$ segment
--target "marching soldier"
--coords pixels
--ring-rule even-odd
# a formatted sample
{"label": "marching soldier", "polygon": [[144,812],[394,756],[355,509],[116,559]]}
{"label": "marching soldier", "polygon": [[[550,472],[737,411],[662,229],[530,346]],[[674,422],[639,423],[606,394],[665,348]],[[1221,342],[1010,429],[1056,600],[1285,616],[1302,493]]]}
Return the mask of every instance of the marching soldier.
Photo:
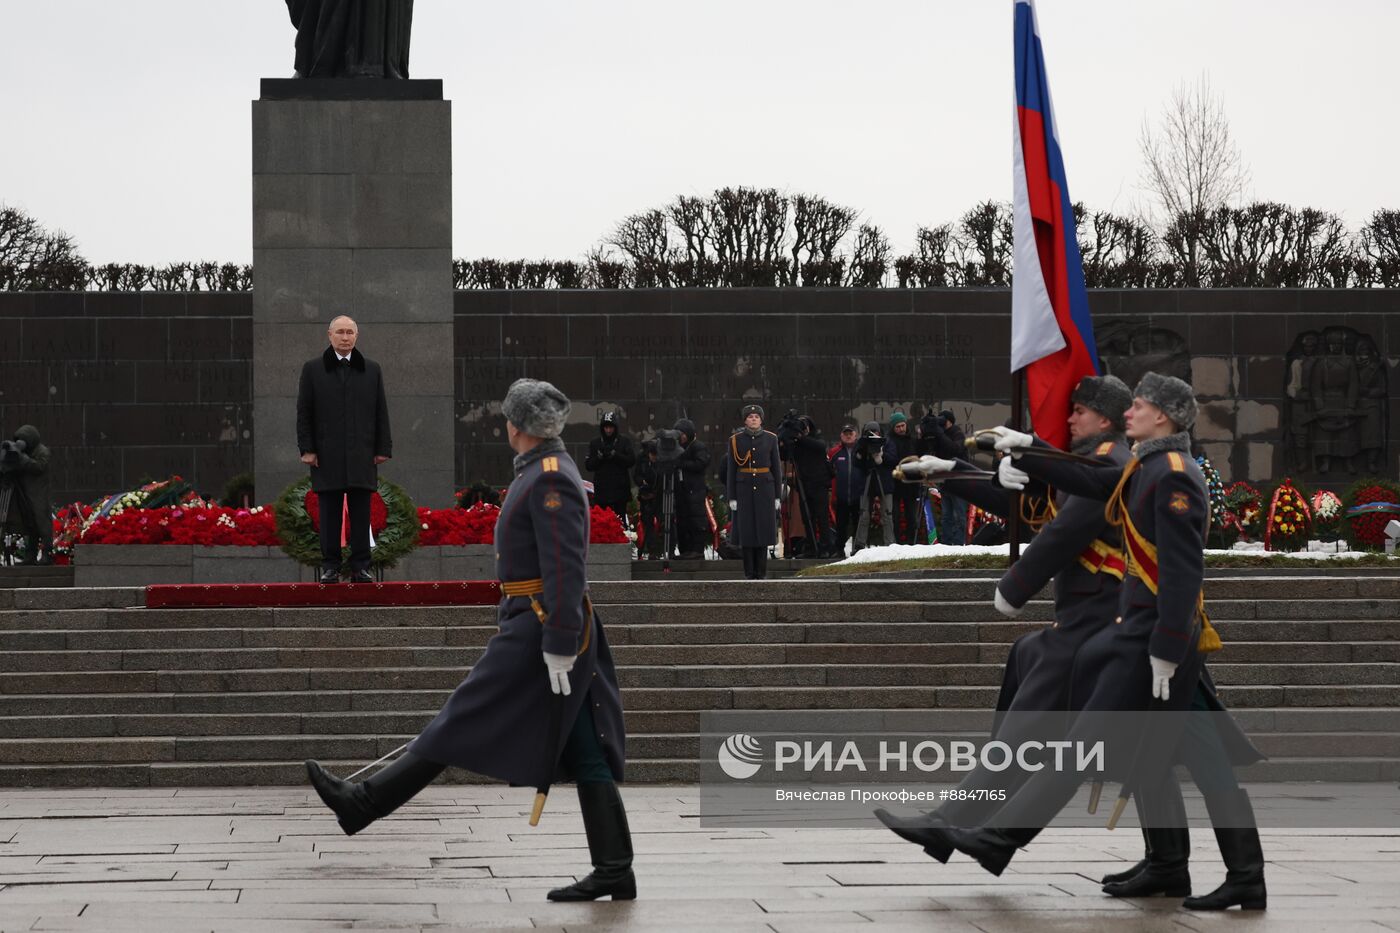
{"label": "marching soldier", "polygon": [[[575,781],[594,872],[575,884],[548,892],[549,900],[633,899],[637,891],[631,865],[633,852],[625,810],[616,785],[623,777],[625,735],[615,670],[602,625],[586,594],[585,567],[589,530],[588,505],[578,470],[559,438],[570,408],[569,400],[551,384],[523,378],[512,384],[503,404],[516,471],[496,524],[497,574],[503,593],[498,612],[499,632],[489,641],[485,652],[436,717],[397,760],[361,783],[341,781],[313,761],[306,762],[311,783],[347,834],[353,834],[407,802],[451,764],[515,785],[542,786],[555,778],[545,761],[557,762],[560,776]],[[548,734],[552,704],[564,703],[559,735]]]}
{"label": "marching soldier", "polygon": [[[1082,710],[1097,711],[1160,709],[1174,712],[1223,710],[1203,669],[1204,654],[1219,648],[1219,640],[1202,608],[1203,552],[1209,509],[1204,480],[1189,453],[1189,433],[1198,409],[1190,386],[1180,380],[1149,372],[1138,385],[1127,418],[1127,435],[1136,442],[1133,457],[1123,469],[1056,462],[1028,455],[1000,472],[1004,483],[1013,486],[1029,473],[1069,493],[1107,501],[1106,515],[1123,528],[1130,573],[1123,585],[1116,622],[1089,639],[1077,656],[1073,690],[1083,694]],[[1231,764],[1258,760],[1258,753],[1227,717],[1212,717],[1215,724],[1200,728],[1198,716],[1183,737],[1181,717],[1140,736],[1139,753],[1167,750],[1161,761],[1182,760],[1191,771],[1206,802],[1228,872],[1225,884],[1207,896],[1185,899],[1187,909],[1264,908],[1266,904],[1262,851],[1247,794],[1237,786]],[[1069,800],[1080,781],[1077,773],[1038,771],[996,814],[997,827],[1036,827]],[[987,870],[1000,875],[1018,847],[1032,841],[1039,829],[986,828],[973,830],[929,830],[943,841],[977,859]],[[1175,781],[1166,773],[1129,774],[1151,819],[1179,820],[1183,814]],[[1189,875],[1182,869],[1133,893],[1177,895],[1189,891]],[[998,450],[1013,453],[1045,443],[1019,432],[996,428]]]}
{"label": "marching soldier", "polygon": [[733,433],[728,442],[725,476],[727,498],[732,517],[731,543],[741,548],[746,579],[765,579],[768,549],[777,542],[776,515],[781,503],[779,484],[782,474],[777,435],[762,428],[764,413],[761,405],[751,404],[741,409],[745,427]]}
{"label": "marching soldier", "polygon": [[[1010,720],[1015,728],[1033,730],[1044,725],[1033,713],[1071,710],[1070,684],[1075,654],[1088,638],[1114,622],[1125,567],[1120,530],[1107,522],[1102,501],[1057,491],[1038,536],[998,583],[995,593],[995,607],[1008,618],[1018,616],[1027,602],[1053,578],[1055,601],[1053,624],[1019,637],[1010,650],[997,703],[998,727]],[[1120,469],[1131,457],[1123,434],[1125,413],[1133,398],[1129,387],[1112,375],[1084,377],[1073,391],[1069,424],[1072,452],[1100,460],[1105,466]],[[931,826],[970,826],[985,821],[1000,803],[970,795],[965,799],[951,801],[930,814],[907,820],[877,809],[876,816],[901,837],[926,847],[929,854],[945,862],[952,850],[926,831]],[[1106,876],[1104,884],[1123,881],[1151,865],[1162,871],[1189,853],[1189,838],[1185,827],[1148,828],[1143,822],[1148,855],[1123,876]],[[942,489],[1004,518],[1011,510],[1009,490],[999,484],[953,478],[942,481]],[[959,783],[959,790],[1006,789],[1010,773],[976,769]],[[963,472],[978,469],[967,460],[936,458],[933,468],[941,472]],[[1023,494],[1028,501],[1044,501],[1048,491],[1042,486]],[[1002,468],[1009,472],[1013,461],[1005,457]]]}

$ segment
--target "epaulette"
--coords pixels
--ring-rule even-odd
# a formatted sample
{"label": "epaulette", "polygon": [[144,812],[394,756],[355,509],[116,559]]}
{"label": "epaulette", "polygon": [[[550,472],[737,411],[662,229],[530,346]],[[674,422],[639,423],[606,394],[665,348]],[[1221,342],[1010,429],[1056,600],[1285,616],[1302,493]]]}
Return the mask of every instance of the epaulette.
{"label": "epaulette", "polygon": [[765,433],[775,437],[777,436],[775,433],[766,429],[763,429]]}
{"label": "epaulette", "polygon": [[557,457],[553,456],[548,456],[542,459],[541,464],[543,472],[554,472],[559,470],[559,461]]}
{"label": "epaulette", "polygon": [[1185,470],[1184,460],[1180,452],[1176,451],[1168,451],[1168,459],[1173,471],[1180,472]]}
{"label": "epaulette", "polygon": [[1110,441],[1105,441],[1099,445],[1096,451],[1096,456],[1106,456],[1111,452],[1114,446],[1114,442]]}

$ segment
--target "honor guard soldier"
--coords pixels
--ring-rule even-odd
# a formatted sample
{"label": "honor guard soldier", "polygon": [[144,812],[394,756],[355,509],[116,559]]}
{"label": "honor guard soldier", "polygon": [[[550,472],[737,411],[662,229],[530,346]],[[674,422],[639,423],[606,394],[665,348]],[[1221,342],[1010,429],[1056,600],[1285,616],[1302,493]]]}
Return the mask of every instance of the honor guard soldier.
{"label": "honor guard soldier", "polygon": [[[515,459],[514,475],[495,526],[496,570],[503,594],[498,610],[498,631],[488,642],[485,652],[436,717],[397,760],[361,783],[338,780],[313,761],[306,762],[311,782],[347,834],[353,834],[407,802],[451,764],[514,785],[547,786],[557,777],[575,781],[594,872],[575,884],[548,892],[551,900],[633,899],[636,891],[632,865],[633,850],[625,810],[616,783],[623,778],[625,736],[616,674],[603,627],[588,598],[585,576],[590,510],[578,471],[559,437],[570,408],[569,400],[551,384],[523,378],[512,384],[502,406]],[[555,704],[561,704],[556,735],[550,727]]]}
{"label": "honor guard soldier", "polygon": [[[1013,487],[1030,475],[1072,494],[1106,501],[1106,518],[1122,527],[1128,566],[1115,623],[1090,638],[1077,655],[1073,690],[1084,695],[1084,711],[1144,710],[1224,712],[1203,667],[1205,654],[1221,646],[1204,610],[1202,588],[1209,505],[1204,479],[1188,449],[1198,407],[1190,386],[1178,379],[1149,372],[1137,386],[1127,417],[1127,435],[1136,442],[1131,460],[1121,468],[1076,464],[1022,453],[1028,448],[1049,446],[1029,435],[998,428],[997,449],[1020,458],[999,471],[1003,484]],[[1150,820],[1184,821],[1184,809],[1169,763],[1178,760],[1187,765],[1204,797],[1227,868],[1227,882],[1209,895],[1184,900],[1187,909],[1216,910],[1238,905],[1254,910],[1266,907],[1262,852],[1248,797],[1235,780],[1232,765],[1256,762],[1259,754],[1226,714],[1203,718],[1168,717],[1142,733],[1124,787],[1135,792]],[[1045,770],[1033,775],[996,815],[997,827],[1037,827],[1069,800],[1079,782],[1079,774]],[[998,875],[1020,846],[1030,843],[1039,829],[992,828],[972,830],[930,830]],[[1130,881],[1136,895],[1190,893],[1184,857],[1179,865],[1149,878],[1146,871]],[[1144,759],[1156,759],[1161,769],[1142,769]]]}
{"label": "honor guard soldier", "polygon": [[[1120,530],[1107,522],[1102,501],[1039,487],[1023,492],[1023,501],[1040,503],[1041,526],[1038,535],[996,586],[995,605],[1002,614],[1014,618],[1034,595],[1053,579],[1055,600],[1053,624],[1017,638],[1008,655],[997,705],[998,724],[1006,721],[1001,714],[1013,713],[1016,726],[1029,725],[1034,713],[1071,710],[1070,684],[1075,654],[1089,637],[1114,622],[1125,567]],[[1123,434],[1125,413],[1133,398],[1130,388],[1112,375],[1084,377],[1075,388],[1068,420],[1072,451],[1120,469],[1131,457]],[[966,799],[952,800],[926,816],[906,820],[877,809],[876,816],[900,836],[925,847],[936,841],[923,830],[935,825],[968,826],[981,824],[999,804],[971,793]],[[981,471],[968,460],[932,457],[931,470],[954,474],[941,482],[941,488],[998,516],[1008,517],[1013,499],[1009,491],[996,482],[957,478],[957,472]],[[978,768],[959,783],[959,790],[1006,789],[1011,774]],[[945,862],[952,848],[933,847],[928,853]],[[1181,845],[1157,840],[1157,849],[1172,852]],[[1165,829],[1156,834],[1179,833],[1185,830]],[[1149,857],[1155,840],[1147,838]]]}
{"label": "honor guard soldier", "polygon": [[731,543],[741,549],[747,579],[765,579],[767,552],[777,541],[776,515],[781,503],[780,478],[782,474],[777,435],[762,428],[764,412],[760,405],[750,404],[741,409],[745,427],[733,433],[728,442],[725,477],[728,504],[731,512]]}

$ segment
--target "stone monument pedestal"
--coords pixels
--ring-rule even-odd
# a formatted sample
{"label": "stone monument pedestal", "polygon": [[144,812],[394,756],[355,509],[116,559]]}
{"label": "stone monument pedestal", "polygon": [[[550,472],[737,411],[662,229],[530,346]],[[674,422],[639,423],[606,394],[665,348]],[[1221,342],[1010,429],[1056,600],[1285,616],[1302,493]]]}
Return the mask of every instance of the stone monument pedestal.
{"label": "stone monument pedestal", "polygon": [[359,350],[382,365],[389,401],[395,457],[380,468],[381,475],[402,485],[419,505],[444,508],[454,500],[454,449],[453,313],[450,102],[442,99],[441,80],[263,79],[261,99],[253,102],[253,341],[254,459],[257,501],[270,502],[291,482],[306,474],[296,444],[295,403],[301,365],[325,351],[329,320],[342,313],[352,316],[360,327]]}

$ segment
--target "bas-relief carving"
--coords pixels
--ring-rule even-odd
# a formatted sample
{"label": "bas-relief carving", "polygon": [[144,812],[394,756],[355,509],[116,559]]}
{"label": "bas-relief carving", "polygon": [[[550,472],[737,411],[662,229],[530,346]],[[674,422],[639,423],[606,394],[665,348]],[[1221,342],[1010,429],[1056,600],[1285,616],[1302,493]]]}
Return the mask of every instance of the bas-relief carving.
{"label": "bas-relief carving", "polygon": [[1347,327],[1336,326],[1300,333],[1286,356],[1284,443],[1289,469],[1299,473],[1378,473],[1382,470],[1388,445],[1388,368],[1372,338]]}
{"label": "bas-relief carving", "polygon": [[1190,383],[1193,377],[1191,356],[1185,339],[1179,334],[1169,329],[1132,321],[1106,321],[1095,328],[1095,338],[1099,354],[1101,372],[1119,377],[1130,387],[1134,387],[1145,373],[1152,372],[1174,376]]}

